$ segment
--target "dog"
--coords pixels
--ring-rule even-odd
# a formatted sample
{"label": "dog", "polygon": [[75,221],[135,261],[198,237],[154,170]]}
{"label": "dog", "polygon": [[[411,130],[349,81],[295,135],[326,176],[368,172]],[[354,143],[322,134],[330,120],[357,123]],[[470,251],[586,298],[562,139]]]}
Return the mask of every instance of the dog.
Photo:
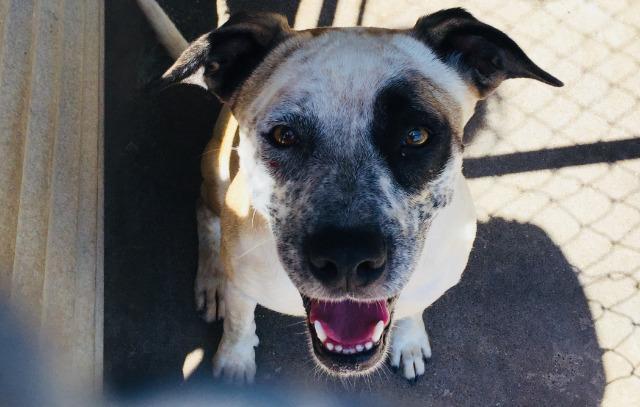
{"label": "dog", "polygon": [[320,368],[339,376],[364,375],[379,367],[387,356],[408,380],[424,374],[431,348],[422,315],[424,310],[461,279],[476,233],[476,217],[471,196],[462,172],[463,130],[478,101],[487,97],[507,78],[530,78],[558,88],[562,82],[533,63],[510,37],[458,7],[425,15],[411,29],[355,28],[322,28],[294,31],[283,16],[266,13],[237,13],[223,25],[193,41],[161,78],[164,85],[186,82],[204,87],[225,104],[202,160],[203,182],[197,208],[199,263],[195,286],[196,302],[208,321],[224,318],[224,332],[213,361],[214,375],[240,382],[253,382],[256,370],[255,349],[259,342],[253,314],[257,304],[284,314],[305,317],[310,351]]}

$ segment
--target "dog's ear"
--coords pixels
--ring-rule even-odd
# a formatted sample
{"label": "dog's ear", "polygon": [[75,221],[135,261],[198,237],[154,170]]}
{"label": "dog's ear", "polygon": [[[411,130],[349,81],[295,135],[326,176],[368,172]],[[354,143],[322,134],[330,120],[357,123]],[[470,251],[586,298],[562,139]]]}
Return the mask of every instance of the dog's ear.
{"label": "dog's ear", "polygon": [[511,78],[528,78],[535,79],[550,85],[558,87],[563,86],[562,82],[534,64],[514,41],[501,31],[489,25],[482,23],[465,10],[461,8],[453,8],[440,11],[420,18],[413,29],[413,34],[434,50],[443,61],[451,65],[460,72],[464,79],[476,88],[480,97],[484,98],[494,90],[503,80]]}
{"label": "dog's ear", "polygon": [[227,22],[216,30],[202,36],[192,43],[188,47],[162,77],[161,81],[164,86],[178,82],[183,82],[199,85],[212,92],[225,103],[262,61],[271,50],[290,34],[291,30],[285,17],[281,15],[272,13],[238,13],[231,16]]}

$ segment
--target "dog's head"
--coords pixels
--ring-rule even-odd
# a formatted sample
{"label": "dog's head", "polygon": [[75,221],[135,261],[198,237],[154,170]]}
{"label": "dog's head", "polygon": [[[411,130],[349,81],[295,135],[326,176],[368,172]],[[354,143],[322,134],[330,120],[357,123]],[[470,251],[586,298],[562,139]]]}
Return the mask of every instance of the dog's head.
{"label": "dog's head", "polygon": [[270,14],[235,14],[224,26],[196,40],[163,77],[167,82],[186,81],[201,84],[230,105],[240,125],[239,165],[245,176],[254,208],[268,220],[276,242],[281,263],[300,292],[307,311],[313,351],[322,366],[335,373],[350,374],[371,370],[384,358],[394,302],[412,274],[432,219],[450,202],[455,181],[461,174],[463,128],[478,100],[487,96],[505,79],[527,77],[560,87],[561,82],[535,65],[508,36],[461,9],[449,9],[421,18],[411,30],[394,30],[362,28],[292,31],[282,16]]}

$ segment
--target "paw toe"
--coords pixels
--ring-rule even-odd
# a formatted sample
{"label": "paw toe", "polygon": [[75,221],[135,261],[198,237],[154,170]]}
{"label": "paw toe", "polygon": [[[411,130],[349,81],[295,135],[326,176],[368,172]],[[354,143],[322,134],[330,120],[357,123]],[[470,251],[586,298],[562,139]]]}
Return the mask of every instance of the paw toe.
{"label": "paw toe", "polygon": [[424,375],[426,370],[425,361],[431,357],[431,349],[429,344],[429,340],[421,320],[419,324],[410,322],[401,323],[395,332],[392,341],[390,359],[390,364],[394,367],[401,369],[401,373],[406,379],[413,380],[420,376]]}
{"label": "paw toe", "polygon": [[210,278],[206,279],[200,279],[196,282],[195,293],[196,307],[198,311],[202,312],[202,316],[205,321],[209,323],[214,321],[223,319],[225,310],[224,301],[223,280],[218,278]]}
{"label": "paw toe", "polygon": [[247,340],[247,346],[240,346],[228,347],[223,345],[218,351],[214,357],[213,364],[213,376],[216,378],[222,378],[225,382],[230,383],[242,384],[247,383],[253,383],[256,374],[255,353],[254,349],[251,345],[254,341]]}
{"label": "paw toe", "polygon": [[249,361],[241,361],[223,361],[218,363],[214,362],[213,375],[216,378],[222,378],[226,383],[245,384],[245,383],[250,384],[254,382],[256,370],[255,363],[253,360]]}
{"label": "paw toe", "polygon": [[421,349],[418,347],[414,347],[403,352],[402,353],[402,358],[403,374],[405,378],[409,379],[413,379],[424,374],[425,370],[424,356]]}

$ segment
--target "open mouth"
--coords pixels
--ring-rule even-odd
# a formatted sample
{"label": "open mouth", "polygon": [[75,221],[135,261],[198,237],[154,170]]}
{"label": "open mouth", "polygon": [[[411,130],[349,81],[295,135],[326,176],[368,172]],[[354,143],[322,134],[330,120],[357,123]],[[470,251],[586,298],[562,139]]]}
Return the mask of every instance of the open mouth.
{"label": "open mouth", "polygon": [[386,347],[386,340],[392,316],[392,308],[395,298],[372,301],[358,301],[350,300],[332,301],[313,299],[303,296],[303,300],[308,317],[307,321],[311,335],[312,345],[315,356],[324,367],[333,372],[347,375],[352,374],[364,373],[376,367],[383,359]]}

